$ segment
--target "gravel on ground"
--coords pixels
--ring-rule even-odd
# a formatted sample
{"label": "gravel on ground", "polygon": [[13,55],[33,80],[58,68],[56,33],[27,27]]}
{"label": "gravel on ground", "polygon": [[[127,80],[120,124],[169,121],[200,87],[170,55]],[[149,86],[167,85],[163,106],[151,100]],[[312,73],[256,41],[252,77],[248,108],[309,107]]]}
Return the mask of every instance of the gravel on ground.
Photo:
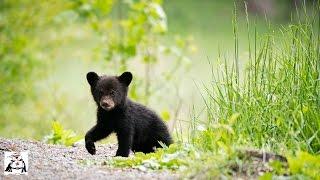
{"label": "gravel on ground", "polygon": [[[178,176],[168,171],[157,171],[145,172],[137,169],[127,168],[123,169],[119,168],[112,168],[103,164],[105,160],[114,156],[117,148],[117,144],[96,144],[97,154],[95,155],[90,155],[86,150],[83,144],[79,144],[74,147],[67,147],[60,145],[52,145],[41,142],[28,140],[16,139],[6,139],[0,137],[0,179],[83,179],[87,180],[94,179],[96,180],[101,179],[144,179],[178,179]],[[28,171],[28,175],[4,175],[4,151],[29,151],[28,156],[29,167]]]}

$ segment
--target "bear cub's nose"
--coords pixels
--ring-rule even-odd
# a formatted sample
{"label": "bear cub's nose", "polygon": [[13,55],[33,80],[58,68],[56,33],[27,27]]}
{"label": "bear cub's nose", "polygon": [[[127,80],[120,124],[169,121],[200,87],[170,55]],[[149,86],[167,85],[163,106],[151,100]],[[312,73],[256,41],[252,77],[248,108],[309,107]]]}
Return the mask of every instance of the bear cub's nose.
{"label": "bear cub's nose", "polygon": [[110,105],[106,102],[102,102],[101,105],[103,107],[109,107]]}
{"label": "bear cub's nose", "polygon": [[103,109],[107,110],[111,110],[114,106],[114,103],[111,99],[107,98],[109,99],[104,99],[100,101],[100,105]]}

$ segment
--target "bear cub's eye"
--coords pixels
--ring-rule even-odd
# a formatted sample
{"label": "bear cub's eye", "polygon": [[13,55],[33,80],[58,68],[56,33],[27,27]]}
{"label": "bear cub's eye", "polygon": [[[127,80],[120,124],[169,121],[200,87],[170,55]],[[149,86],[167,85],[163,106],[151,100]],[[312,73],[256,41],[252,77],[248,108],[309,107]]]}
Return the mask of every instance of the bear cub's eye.
{"label": "bear cub's eye", "polygon": [[113,90],[108,93],[113,96],[114,94],[115,96],[115,91]]}
{"label": "bear cub's eye", "polygon": [[103,94],[103,90],[99,89],[98,92],[101,96]]}

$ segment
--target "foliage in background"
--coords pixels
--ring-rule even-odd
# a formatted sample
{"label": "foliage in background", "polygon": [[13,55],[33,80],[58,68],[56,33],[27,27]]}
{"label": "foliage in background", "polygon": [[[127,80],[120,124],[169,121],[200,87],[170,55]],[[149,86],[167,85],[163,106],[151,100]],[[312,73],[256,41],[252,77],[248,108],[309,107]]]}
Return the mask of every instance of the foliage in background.
{"label": "foliage in background", "polygon": [[[50,41],[48,40],[44,43],[41,36],[43,29],[46,29],[52,21],[56,14],[65,9],[70,4],[66,3],[55,3],[55,1],[41,1],[41,2],[33,0],[28,1],[22,0],[15,1],[3,0],[0,3],[0,87],[0,131],[12,136],[15,132],[24,131],[23,128],[27,128],[34,127],[33,122],[25,123],[20,109],[26,99],[37,100],[37,95],[34,87],[35,83],[35,80],[40,81],[45,73],[44,66],[47,62],[45,61],[50,57],[50,53],[45,53],[46,48],[49,48]],[[24,127],[21,126],[22,123]]]}
{"label": "foliage in background", "polygon": [[51,144],[58,144],[68,146],[74,145],[73,144],[81,139],[81,137],[77,135],[71,130],[65,130],[62,126],[58,121],[52,121],[52,129],[50,134],[44,137],[44,142]]}
{"label": "foliage in background", "polygon": [[[116,73],[133,69],[129,66],[138,65],[142,65],[143,73],[139,72],[134,73],[135,80],[130,89],[130,97],[148,104],[151,96],[155,97],[155,93],[162,89],[174,90],[178,86],[173,86],[170,80],[174,77],[179,69],[183,69],[185,73],[189,64],[188,53],[195,50],[195,46],[192,44],[191,39],[184,39],[177,36],[173,44],[162,42],[164,37],[168,32],[166,15],[163,9],[161,0],[118,1],[114,0],[109,0],[104,3],[98,3],[101,1],[79,1],[78,6],[75,11],[83,14],[82,18],[90,23],[91,27],[97,32],[101,40],[101,44],[95,50],[99,52],[96,58],[98,60],[105,60],[109,69],[106,73],[113,71]],[[155,76],[158,83],[150,83]],[[163,63],[167,66],[173,66],[168,68],[160,67]],[[83,13],[84,8],[86,11]]]}
{"label": "foliage in background", "polygon": [[[32,82],[30,80],[33,74],[34,69],[40,64],[41,57],[43,54],[36,48],[39,48],[39,40],[37,36],[39,29],[44,27],[51,17],[50,15],[51,11],[45,13],[41,11],[38,11],[37,7],[33,7],[33,4],[25,1],[16,2],[4,0],[0,2],[0,41],[1,75],[0,79],[1,87],[1,96],[0,103],[1,107],[10,104],[18,104],[22,102],[21,100],[30,92]],[[42,3],[39,7],[40,8],[44,7],[49,4]],[[28,11],[18,10],[23,8],[29,9]],[[22,26],[26,28],[19,28]],[[18,3],[19,7],[16,7]]]}
{"label": "foliage in background", "polygon": [[[162,91],[172,91],[179,86],[174,84],[173,78],[179,69],[183,72],[189,63],[186,55],[193,47],[190,41],[177,37],[175,42],[163,42],[164,37],[167,33],[167,20],[160,1],[125,1],[76,0],[46,1],[40,2],[20,0],[14,1],[0,1],[1,8],[0,15],[0,70],[1,74],[0,81],[1,88],[0,105],[0,123],[1,135],[9,137],[20,136],[38,138],[44,135],[49,128],[51,119],[66,123],[70,126],[77,127],[72,119],[80,118],[77,111],[81,108],[75,98],[69,96],[61,90],[64,85],[60,78],[53,86],[47,79],[51,80],[59,74],[54,69],[59,63],[68,64],[72,56],[79,51],[84,51],[86,55],[92,53],[95,57],[90,59],[91,63],[102,64],[109,69],[103,72],[108,74],[119,73],[125,69],[133,71],[135,79],[130,91],[130,97],[141,102],[148,103],[151,96],[154,102],[164,98]],[[89,36],[90,43],[97,45],[95,49],[87,49],[74,43],[82,36],[85,31],[84,37]],[[161,113],[166,121],[174,118],[172,107],[165,107]],[[156,83],[150,82],[157,76]],[[171,63],[172,69],[165,68]],[[85,29],[82,33],[76,29]],[[44,85],[39,85],[42,81],[46,81]],[[67,53],[62,55],[62,61],[60,53]],[[70,67],[76,69],[79,67]]]}

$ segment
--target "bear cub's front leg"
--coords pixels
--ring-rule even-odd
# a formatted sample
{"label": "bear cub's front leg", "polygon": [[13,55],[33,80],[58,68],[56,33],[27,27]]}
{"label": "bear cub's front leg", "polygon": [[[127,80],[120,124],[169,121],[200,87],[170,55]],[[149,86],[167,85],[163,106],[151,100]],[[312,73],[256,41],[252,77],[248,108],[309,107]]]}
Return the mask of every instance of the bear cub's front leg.
{"label": "bear cub's front leg", "polygon": [[112,132],[111,130],[107,128],[103,128],[103,126],[98,124],[97,124],[88,131],[85,136],[85,146],[88,152],[93,155],[96,153],[96,149],[94,143],[97,141],[102,139],[106,137]]}

